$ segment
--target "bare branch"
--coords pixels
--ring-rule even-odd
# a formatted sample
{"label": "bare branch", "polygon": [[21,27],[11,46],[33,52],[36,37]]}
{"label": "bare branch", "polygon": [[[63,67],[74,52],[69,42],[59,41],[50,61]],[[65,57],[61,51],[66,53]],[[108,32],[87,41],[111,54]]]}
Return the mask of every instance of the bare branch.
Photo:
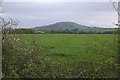
{"label": "bare branch", "polygon": [[112,0],[109,0],[118,14],[120,17],[120,12],[118,10],[115,5],[115,2],[112,2]]}
{"label": "bare branch", "polygon": [[66,77],[69,78],[76,78],[81,77],[79,76],[85,72],[87,71],[85,70],[83,70],[83,71],[78,74],[78,75],[70,77]]}

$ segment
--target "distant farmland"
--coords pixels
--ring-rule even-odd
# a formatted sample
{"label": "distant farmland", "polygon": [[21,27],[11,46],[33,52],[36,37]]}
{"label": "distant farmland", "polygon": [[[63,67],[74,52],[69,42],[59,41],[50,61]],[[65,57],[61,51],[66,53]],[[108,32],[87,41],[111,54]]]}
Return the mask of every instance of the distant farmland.
{"label": "distant farmland", "polygon": [[[41,51],[34,53],[33,55],[37,54],[41,59],[45,60],[44,64],[42,64],[41,65],[38,60],[37,63],[38,61],[37,68],[38,72],[36,72],[37,76],[42,77],[69,77],[104,77],[113,78],[118,76],[117,71],[118,71],[116,67],[117,65],[117,59],[118,51],[117,53],[118,48],[116,43],[115,40],[117,37],[114,36],[116,35],[111,34],[71,34],[17,34],[16,37],[21,39],[25,41],[25,43],[21,45],[22,47],[26,47],[32,45],[32,43],[35,43],[38,50],[40,50]],[[43,67],[43,65],[47,66],[45,67]],[[29,72],[29,69],[28,70]]]}

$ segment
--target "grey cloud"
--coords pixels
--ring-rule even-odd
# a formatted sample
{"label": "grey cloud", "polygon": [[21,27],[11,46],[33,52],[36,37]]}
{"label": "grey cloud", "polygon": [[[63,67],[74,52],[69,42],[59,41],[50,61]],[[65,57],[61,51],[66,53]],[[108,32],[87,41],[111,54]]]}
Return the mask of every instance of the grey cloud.
{"label": "grey cloud", "polygon": [[[5,14],[7,14],[7,16],[14,18],[18,18],[16,19],[20,20],[20,25],[18,26],[27,27],[33,27],[35,26],[48,24],[57,22],[58,21],[71,21],[87,25],[91,25],[90,22],[90,21],[94,20],[99,23],[94,24],[92,25],[101,26],[114,26],[110,23],[114,20],[113,19],[115,20],[117,16],[118,15],[114,14],[115,12],[115,11],[111,4],[107,2],[75,2],[70,2],[52,3],[44,4],[40,3],[30,2],[23,2],[19,3],[15,2],[7,2],[2,5],[4,5],[3,9],[5,10]],[[105,20],[104,22],[102,21]],[[108,25],[105,24],[107,23]],[[102,22],[99,22],[100,21]]]}

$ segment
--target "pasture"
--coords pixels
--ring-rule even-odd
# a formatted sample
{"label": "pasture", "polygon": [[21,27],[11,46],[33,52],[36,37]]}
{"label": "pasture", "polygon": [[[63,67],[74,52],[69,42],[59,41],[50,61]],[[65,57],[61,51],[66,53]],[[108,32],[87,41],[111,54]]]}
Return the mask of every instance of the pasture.
{"label": "pasture", "polygon": [[[19,46],[21,46],[25,48],[27,48],[34,43],[36,46],[33,48],[37,48],[35,53],[33,54],[32,58],[36,53],[38,57],[42,61],[43,59],[43,63],[39,63],[39,59],[37,61],[37,67],[35,68],[35,65],[30,67],[36,69],[33,71],[37,70],[38,71],[30,74],[29,70],[28,68],[29,76],[26,77],[31,77],[30,75],[33,77],[63,77],[67,78],[86,77],[100,77],[104,78],[105,77],[110,78],[114,78],[118,76],[117,61],[118,52],[117,42],[114,40],[117,40],[117,36],[116,38],[115,35],[111,34],[16,34],[15,36],[20,39],[24,41],[24,44],[19,44]],[[23,51],[24,54],[24,50],[20,50]],[[37,75],[33,75],[34,73]]]}

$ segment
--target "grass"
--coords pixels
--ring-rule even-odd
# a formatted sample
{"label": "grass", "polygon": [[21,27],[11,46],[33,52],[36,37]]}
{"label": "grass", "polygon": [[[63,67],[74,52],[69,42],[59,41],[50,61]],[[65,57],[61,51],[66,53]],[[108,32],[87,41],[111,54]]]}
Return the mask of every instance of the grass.
{"label": "grass", "polygon": [[[54,73],[53,74],[60,77],[67,77],[65,76],[73,77],[71,76],[78,77],[80,76],[85,77],[117,77],[117,72],[116,68],[113,68],[115,63],[116,64],[118,52],[117,54],[117,47],[115,44],[114,39],[114,35],[110,34],[71,34],[16,34],[18,35],[14,35],[18,38],[20,38],[26,41],[26,43],[21,46],[24,46],[31,45],[31,42],[34,41],[40,46],[42,47],[44,51],[43,51],[42,55],[44,55],[44,57],[49,59],[47,63],[45,63],[47,66],[48,67],[44,69],[48,70],[48,72],[42,74],[46,74],[41,76],[45,77],[53,76],[50,74]],[[84,74],[83,76],[81,72],[85,73]],[[35,53],[38,54],[40,53]]]}
{"label": "grass", "polygon": [[72,59],[72,60],[76,59],[88,61],[93,61],[91,62],[98,60],[96,61],[101,61],[102,59],[100,58],[105,58],[108,56],[101,55],[94,52],[91,51],[93,50],[88,50],[88,49],[90,46],[95,47],[91,45],[97,44],[95,45],[101,48],[103,48],[110,49],[108,50],[114,53],[108,53],[108,55],[110,54],[115,55],[117,54],[113,54],[117,51],[113,50],[114,49],[112,48],[117,46],[114,46],[113,39],[113,35],[90,35],[86,34],[88,35],[82,34],[84,35],[70,34],[43,34],[39,35],[41,34],[36,35],[38,34],[33,35],[35,34],[32,34],[28,35],[16,35],[19,37],[24,39],[28,41],[28,45],[31,41],[35,41],[42,46],[48,48],[50,52],[48,53],[47,54],[47,55],[52,56],[54,57],[58,55],[59,56],[63,57],[65,59]]}

